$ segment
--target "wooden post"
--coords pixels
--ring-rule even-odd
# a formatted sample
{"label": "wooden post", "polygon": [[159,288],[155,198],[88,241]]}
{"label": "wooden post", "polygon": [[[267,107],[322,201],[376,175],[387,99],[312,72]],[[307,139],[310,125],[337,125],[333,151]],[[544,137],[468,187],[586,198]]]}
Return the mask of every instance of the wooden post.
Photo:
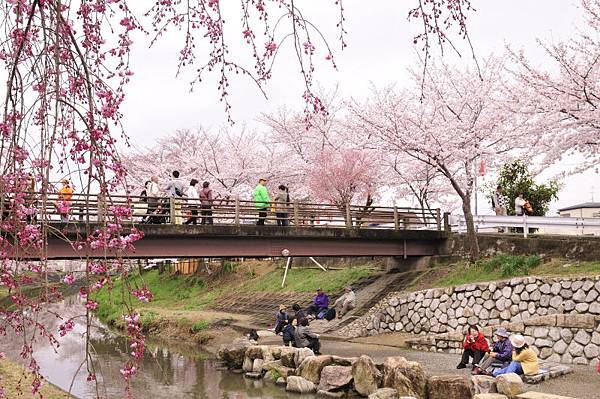
{"label": "wooden post", "polygon": [[172,197],[170,197],[169,200],[169,204],[170,220],[170,224],[175,224],[176,217],[175,206],[175,199]]}
{"label": "wooden post", "polygon": [[436,214],[437,230],[440,231],[441,229],[441,212],[439,208],[436,209]]}
{"label": "wooden post", "polygon": [[235,201],[235,225],[238,226],[240,225],[240,204],[239,197],[236,196]]}
{"label": "wooden post", "polygon": [[397,206],[394,206],[393,210],[394,228],[395,230],[399,230],[399,223],[398,214],[398,210]]}
{"label": "wooden post", "polygon": [[297,200],[294,200],[293,204],[294,222],[295,226],[299,226],[300,225],[299,214],[299,205]]}
{"label": "wooden post", "polygon": [[353,227],[352,222],[352,217],[351,213],[350,204],[347,204],[346,207],[346,224],[347,228],[351,228]]}
{"label": "wooden post", "polygon": [[451,228],[449,219],[450,213],[448,212],[444,212],[443,218],[444,222],[444,230],[447,232],[451,232]]}

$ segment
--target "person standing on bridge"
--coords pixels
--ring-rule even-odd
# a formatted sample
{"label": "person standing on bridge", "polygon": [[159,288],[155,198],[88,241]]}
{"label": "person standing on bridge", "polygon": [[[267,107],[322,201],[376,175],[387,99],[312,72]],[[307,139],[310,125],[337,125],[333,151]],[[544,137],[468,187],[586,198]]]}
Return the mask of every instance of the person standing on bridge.
{"label": "person standing on bridge", "polygon": [[58,190],[58,194],[57,209],[60,215],[61,221],[66,223],[69,221],[69,217],[70,207],[74,191],[70,184],[69,180],[64,177],[61,181],[62,187]]}
{"label": "person standing on bridge", "polygon": [[255,206],[258,211],[259,216],[256,225],[264,226],[267,217],[270,200],[268,191],[266,187],[267,180],[263,178],[260,178],[258,184],[255,189],[253,193],[253,198]]}
{"label": "person standing on bridge", "polygon": [[212,210],[213,196],[212,189],[209,188],[210,183],[207,181],[203,182],[203,187],[200,193],[200,198],[202,210],[201,209],[202,219],[201,224],[213,225]]}
{"label": "person standing on bridge", "polygon": [[174,217],[171,223],[176,224],[182,224],[183,221],[181,209],[181,200],[184,196],[185,190],[185,185],[182,179],[179,178],[180,174],[179,171],[176,170],[172,172],[173,180],[170,181],[166,189],[167,193],[172,200],[170,205],[173,206],[172,214],[174,214]]}
{"label": "person standing on bridge", "polygon": [[189,208],[191,215],[188,219],[184,224],[192,224],[196,225],[197,223],[198,208],[200,204],[199,199],[199,194],[195,186],[200,182],[196,179],[191,179],[188,187],[186,193],[188,200],[187,204]]}
{"label": "person standing on bridge", "polygon": [[279,185],[278,190],[274,199],[274,207],[276,215],[277,221],[277,226],[289,226],[289,213],[290,199],[289,192],[288,188],[284,185]]}

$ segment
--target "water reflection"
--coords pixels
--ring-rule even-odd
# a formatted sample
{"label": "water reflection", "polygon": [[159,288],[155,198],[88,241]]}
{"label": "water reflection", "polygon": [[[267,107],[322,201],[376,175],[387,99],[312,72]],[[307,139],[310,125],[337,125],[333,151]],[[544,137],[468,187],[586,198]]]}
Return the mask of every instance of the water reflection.
{"label": "water reflection", "polygon": [[[141,369],[132,382],[136,398],[177,399],[204,399],[297,398],[314,398],[310,395],[292,395],[269,383],[247,379],[240,375],[218,370],[215,362],[208,353],[202,351],[195,347],[172,343],[158,342],[148,342],[148,349],[143,360]],[[76,323],[73,331],[64,337],[59,337],[60,347],[57,352],[46,342],[39,341],[34,354],[40,365],[42,374],[52,383],[67,391],[72,384],[71,392],[79,398],[96,398],[98,393],[102,398],[123,398],[124,382],[119,371],[127,358],[127,347],[124,339],[117,336],[96,322],[92,332],[91,344],[94,354],[93,358],[98,378],[98,385],[88,382],[85,366],[80,368],[85,356],[84,324]],[[60,304],[53,305],[52,310],[68,317],[73,317],[84,313],[83,307],[74,297],[70,297]],[[14,360],[18,360],[22,345],[16,337],[11,340],[4,338],[0,344],[0,350],[6,352],[7,356]],[[51,331],[58,331],[59,321],[47,314],[40,316],[45,324],[51,327]]]}

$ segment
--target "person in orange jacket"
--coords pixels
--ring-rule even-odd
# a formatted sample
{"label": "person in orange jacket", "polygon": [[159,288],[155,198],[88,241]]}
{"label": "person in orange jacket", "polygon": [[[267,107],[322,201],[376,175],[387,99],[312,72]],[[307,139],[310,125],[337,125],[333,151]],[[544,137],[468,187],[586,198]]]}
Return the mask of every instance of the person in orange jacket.
{"label": "person in orange jacket", "polygon": [[461,369],[465,368],[471,357],[473,359],[472,363],[474,367],[477,366],[485,354],[490,351],[489,345],[483,333],[479,331],[478,327],[472,324],[469,328],[463,344],[463,352],[461,360],[456,369]]}

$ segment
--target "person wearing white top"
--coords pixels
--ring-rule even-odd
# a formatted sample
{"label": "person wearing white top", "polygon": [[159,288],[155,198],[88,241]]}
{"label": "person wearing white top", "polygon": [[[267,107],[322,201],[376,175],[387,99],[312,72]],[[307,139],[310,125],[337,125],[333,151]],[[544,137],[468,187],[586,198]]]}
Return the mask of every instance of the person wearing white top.
{"label": "person wearing white top", "polygon": [[336,309],[337,317],[340,318],[345,314],[356,307],[356,298],[351,286],[346,286],[344,290],[344,294],[336,300],[334,304],[334,308]]}
{"label": "person wearing white top", "polygon": [[517,197],[516,197],[514,201],[515,209],[515,213],[517,216],[521,216],[524,214],[523,210],[523,206],[524,206],[526,202],[524,198],[523,197],[523,193],[519,193]]}
{"label": "person wearing white top", "polygon": [[184,224],[192,224],[196,225],[198,217],[197,218],[198,213],[198,209],[200,204],[199,198],[199,194],[196,188],[197,183],[198,185],[198,180],[194,179],[191,179],[190,184],[185,193],[185,195],[187,198],[187,208],[191,211],[191,215],[188,219]]}

